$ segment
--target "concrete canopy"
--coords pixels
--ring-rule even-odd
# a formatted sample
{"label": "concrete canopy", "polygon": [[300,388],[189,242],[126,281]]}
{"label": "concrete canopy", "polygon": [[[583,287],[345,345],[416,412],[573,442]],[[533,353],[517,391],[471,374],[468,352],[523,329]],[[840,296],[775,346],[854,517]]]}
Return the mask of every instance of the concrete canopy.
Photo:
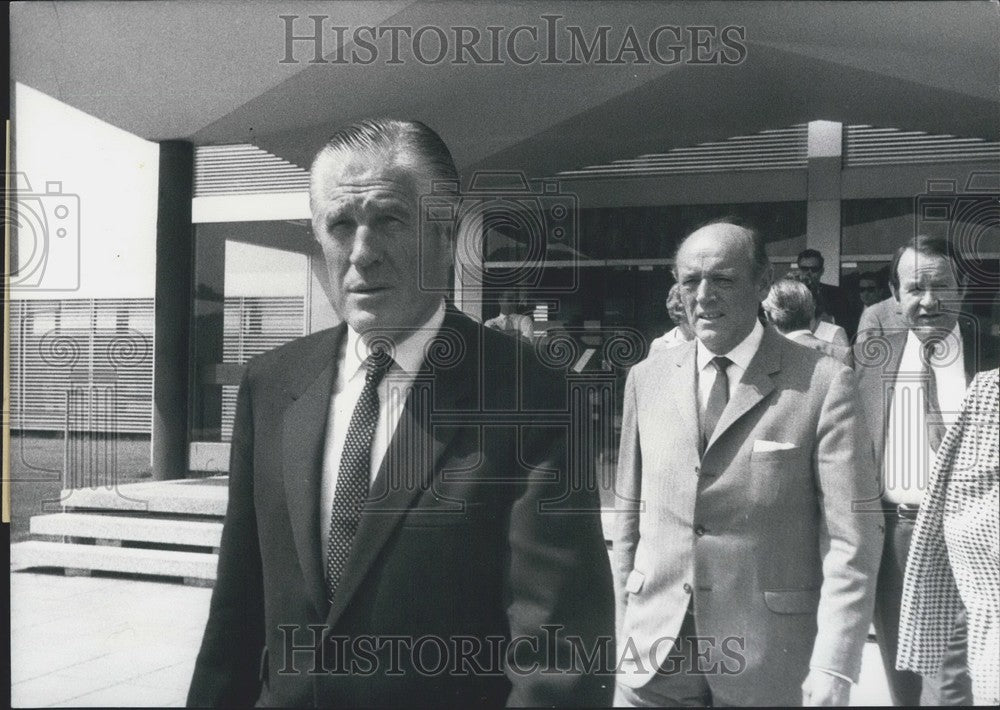
{"label": "concrete canopy", "polygon": [[[20,3],[12,6],[12,78],[149,140],[184,138],[200,145],[250,142],[303,167],[335,126],[372,114],[420,118],[443,134],[462,171],[518,169],[535,178],[582,166],[819,119],[997,140],[1000,135],[998,12],[989,2],[895,3],[716,2],[712,3],[475,3],[122,3]],[[503,27],[506,38],[517,25],[533,26],[542,40],[553,23],[561,43],[554,63],[506,61],[495,64],[420,62],[406,51],[400,64],[387,64],[388,43],[378,42],[379,56],[373,63],[313,64],[313,44],[300,40],[293,45],[293,62],[286,62],[286,21],[281,16],[294,16],[293,32],[300,36],[313,32],[312,15],[323,16],[323,54],[330,60],[337,48],[333,26],[347,27],[347,38],[360,26],[437,27],[452,35],[455,27]],[[732,65],[642,63],[626,52],[623,63],[596,62],[569,64],[568,26],[590,40],[608,26],[609,57],[615,55],[630,27],[642,41],[661,26],[745,27],[745,60]],[[436,39],[427,37],[426,53],[434,55]],[[522,57],[533,45],[523,32]]]}

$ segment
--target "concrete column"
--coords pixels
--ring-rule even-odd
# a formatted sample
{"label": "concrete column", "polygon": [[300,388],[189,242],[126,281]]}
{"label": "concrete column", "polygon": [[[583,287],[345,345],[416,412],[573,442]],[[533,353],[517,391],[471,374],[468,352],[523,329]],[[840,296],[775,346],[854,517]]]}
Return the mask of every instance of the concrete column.
{"label": "concrete column", "polygon": [[824,281],[839,286],[841,253],[841,180],[843,141],[843,124],[836,122],[819,120],[808,123],[807,182],[807,247],[814,248],[823,254],[825,266]]}
{"label": "concrete column", "polygon": [[160,144],[155,285],[152,469],[154,479],[161,480],[184,477],[187,472],[190,321],[192,310],[193,231],[192,224],[192,208],[194,169],[194,145],[185,141],[165,141]]}
{"label": "concrete column", "polygon": [[331,305],[329,295],[329,276],[325,261],[322,256],[310,256],[306,303],[307,310],[306,323],[307,333],[314,333],[324,329],[338,325],[341,320]]}
{"label": "concrete column", "polygon": [[193,302],[191,306],[191,325],[189,355],[192,364],[188,412],[189,417],[188,430],[190,441],[218,441],[221,436],[222,404],[222,389],[213,385],[217,366],[223,362],[224,334],[225,261],[226,239],[220,234],[212,233],[201,225],[195,225],[192,232],[194,260],[192,266],[194,277]]}

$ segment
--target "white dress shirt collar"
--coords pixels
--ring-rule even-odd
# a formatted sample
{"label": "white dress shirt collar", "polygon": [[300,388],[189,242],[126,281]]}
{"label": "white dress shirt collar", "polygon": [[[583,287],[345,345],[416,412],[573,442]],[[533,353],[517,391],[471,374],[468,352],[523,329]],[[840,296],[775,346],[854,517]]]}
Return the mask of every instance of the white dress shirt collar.
{"label": "white dress shirt collar", "polygon": [[[348,326],[346,337],[342,341],[343,350],[338,355],[338,370],[329,404],[320,493],[320,515],[317,539],[320,548],[319,553],[325,559],[330,526],[330,520],[342,456],[352,417],[363,390],[365,373],[363,363],[368,353],[361,337]],[[406,338],[395,345],[393,355],[395,363],[387,376],[383,378],[378,388],[379,412],[371,446],[370,471],[370,482],[375,479],[398,426],[407,401],[408,393],[422,365],[427,345],[439,331],[445,316],[444,301],[429,319]]]}
{"label": "white dress shirt collar", "polygon": [[[396,342],[392,354],[395,365],[391,369],[411,373],[418,373],[423,363],[427,346],[441,328],[445,315],[445,304],[443,299],[437,309],[422,325],[415,329],[403,340]],[[349,381],[360,374],[365,359],[369,353],[362,336],[348,325],[345,349],[342,362],[345,379]]]}
{"label": "white dress shirt collar", "polygon": [[807,334],[812,335],[812,331],[808,329],[797,329],[783,334],[787,339],[794,340],[800,336]]}
{"label": "white dress shirt collar", "polygon": [[[757,319],[751,331],[741,342],[728,352],[722,354],[740,368],[742,372],[745,372],[758,349],[763,336],[763,327]],[[717,355],[709,350],[700,340],[696,339],[696,354],[698,371],[702,371]]]}
{"label": "white dress shirt collar", "polygon": [[[956,323],[953,328],[943,339],[947,355],[942,359],[950,363],[961,359],[963,347],[961,332],[958,324]],[[907,333],[905,348],[912,348],[914,352],[921,352],[923,348],[923,343],[916,334],[914,330],[910,329]],[[933,368],[937,369],[943,367],[943,363],[939,362],[937,357],[933,357],[931,364]],[[954,357],[957,353],[958,358]]]}

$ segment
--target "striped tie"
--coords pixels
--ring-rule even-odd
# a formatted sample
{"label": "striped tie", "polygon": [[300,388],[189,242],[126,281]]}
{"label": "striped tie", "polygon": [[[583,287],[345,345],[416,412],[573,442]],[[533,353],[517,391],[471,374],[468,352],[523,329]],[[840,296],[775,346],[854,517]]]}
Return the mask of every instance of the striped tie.
{"label": "striped tie", "polygon": [[717,373],[710,391],[702,420],[702,451],[705,451],[716,427],[728,402],[729,394],[728,376],[726,371],[732,361],[723,356],[713,357],[710,363],[716,368]]}

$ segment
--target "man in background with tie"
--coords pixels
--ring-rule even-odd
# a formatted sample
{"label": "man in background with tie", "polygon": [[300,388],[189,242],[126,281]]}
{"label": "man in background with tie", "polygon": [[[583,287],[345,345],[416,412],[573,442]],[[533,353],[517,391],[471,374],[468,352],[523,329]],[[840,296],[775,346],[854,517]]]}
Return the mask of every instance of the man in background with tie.
{"label": "man in background with tie", "polygon": [[860,310],[851,304],[843,288],[822,282],[821,279],[825,271],[823,254],[816,249],[808,248],[799,253],[797,257],[797,266],[799,278],[809,289],[814,298],[817,321],[830,322],[843,328],[849,340],[853,338],[856,331]]}
{"label": "man in background with tie", "polygon": [[572,424],[564,378],[540,365],[530,345],[483,327],[456,310],[445,297],[453,263],[454,227],[447,219],[422,220],[422,197],[433,194],[432,181],[459,182],[454,161],[439,135],[414,121],[374,120],[339,129],[313,161],[310,190],[313,231],[329,274],[328,295],[343,324],[292,342],[249,362],[240,390],[232,441],[228,505],[209,617],[187,702],[199,706],[402,706],[605,705],[612,699],[610,678],[584,672],[578,651],[589,657],[611,638],[613,613],[610,570],[600,525],[598,495],[581,459],[569,451]]}
{"label": "man in background with tie", "polygon": [[697,229],[680,244],[674,271],[696,340],[651,355],[631,370],[626,387],[616,487],[618,518],[614,547],[617,639],[621,659],[615,700],[621,705],[753,705],[848,704],[850,684],[857,681],[873,603],[874,581],[882,545],[878,517],[854,513],[853,504],[877,496],[876,480],[863,434],[852,372],[841,363],[790,341],[757,320],[758,309],[769,289],[771,269],[759,234],[731,221],[718,221]]}
{"label": "man in background with tie", "polygon": [[903,578],[913,528],[937,448],[947,428],[958,415],[968,383],[978,370],[991,368],[991,363],[978,362],[976,322],[959,313],[962,295],[951,245],[942,238],[920,236],[895,252],[890,271],[890,285],[901,319],[901,326],[861,340],[855,345],[854,355],[863,404],[882,481],[882,503],[886,524],[886,541],[876,590],[875,627],[893,702],[897,705],[963,705],[972,703],[971,687],[965,665],[964,626],[960,618],[940,675],[931,683],[915,673],[895,670]]}

